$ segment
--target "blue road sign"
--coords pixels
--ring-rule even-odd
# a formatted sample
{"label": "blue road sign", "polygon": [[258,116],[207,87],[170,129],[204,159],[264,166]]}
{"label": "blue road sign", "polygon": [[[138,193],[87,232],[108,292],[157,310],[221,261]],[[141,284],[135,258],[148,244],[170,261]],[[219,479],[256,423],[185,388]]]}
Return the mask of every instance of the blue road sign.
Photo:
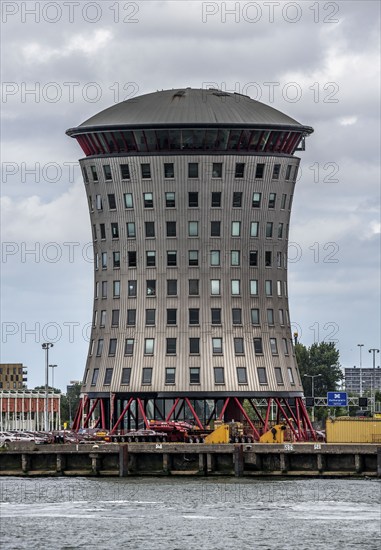
{"label": "blue road sign", "polygon": [[346,407],[348,404],[348,397],[347,392],[327,392],[327,406],[329,406]]}

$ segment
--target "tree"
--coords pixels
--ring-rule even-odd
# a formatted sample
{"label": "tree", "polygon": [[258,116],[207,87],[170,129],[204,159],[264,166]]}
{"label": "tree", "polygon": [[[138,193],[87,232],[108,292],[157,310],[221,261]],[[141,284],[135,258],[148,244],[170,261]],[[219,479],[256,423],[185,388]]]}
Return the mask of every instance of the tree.
{"label": "tree", "polygon": [[343,377],[339,361],[339,352],[336,348],[333,342],[326,343],[322,342],[313,344],[308,348],[298,342],[295,346],[296,357],[301,377],[304,390],[307,396],[312,396],[312,380],[311,376],[322,375],[314,379],[314,396],[326,396],[328,391],[335,391]]}
{"label": "tree", "polygon": [[81,384],[74,384],[70,386],[66,395],[62,395],[61,400],[61,420],[62,424],[67,422],[70,428],[79,404],[81,389]]}

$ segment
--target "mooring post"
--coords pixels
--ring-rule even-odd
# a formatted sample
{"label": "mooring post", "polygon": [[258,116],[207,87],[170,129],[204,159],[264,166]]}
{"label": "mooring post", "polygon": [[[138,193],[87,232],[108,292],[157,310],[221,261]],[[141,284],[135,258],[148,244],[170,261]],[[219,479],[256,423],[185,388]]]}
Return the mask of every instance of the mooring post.
{"label": "mooring post", "polygon": [[128,476],[129,472],[128,471],[128,462],[129,458],[128,451],[128,445],[122,444],[119,448],[119,477],[124,477]]}
{"label": "mooring post", "polygon": [[381,479],[381,447],[378,447],[377,450],[377,477],[380,477]]}
{"label": "mooring post", "polygon": [[234,466],[235,476],[237,477],[241,477],[243,476],[244,468],[244,460],[243,445],[237,444],[239,445],[235,445],[234,450]]}

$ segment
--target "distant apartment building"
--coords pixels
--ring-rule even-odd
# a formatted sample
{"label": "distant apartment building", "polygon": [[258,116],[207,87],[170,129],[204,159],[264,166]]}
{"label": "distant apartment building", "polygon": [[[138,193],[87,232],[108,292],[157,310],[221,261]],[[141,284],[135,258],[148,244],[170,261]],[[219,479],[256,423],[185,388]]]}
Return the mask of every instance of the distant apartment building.
{"label": "distant apartment building", "polygon": [[27,376],[27,368],[21,363],[10,364],[6,363],[4,364],[0,364],[0,389],[5,389],[14,390],[21,389],[26,387]]}
{"label": "distant apartment building", "polygon": [[381,391],[381,367],[374,368],[368,368],[350,367],[345,369],[345,387],[347,392],[357,394],[361,394],[375,390],[377,391]]}

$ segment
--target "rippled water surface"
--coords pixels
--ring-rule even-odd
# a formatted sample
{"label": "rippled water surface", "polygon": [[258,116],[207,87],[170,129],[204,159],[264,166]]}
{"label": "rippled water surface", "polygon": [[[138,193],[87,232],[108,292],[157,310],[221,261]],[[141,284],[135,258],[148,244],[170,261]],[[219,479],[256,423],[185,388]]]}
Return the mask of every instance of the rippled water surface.
{"label": "rippled water surface", "polygon": [[0,482],[0,547],[8,550],[53,549],[66,550],[91,548],[96,550],[127,549],[162,550],[289,549],[321,549],[337,550],[356,549],[381,550],[381,482],[377,480],[344,480],[234,479],[141,478],[121,479],[49,478],[37,479],[3,478]]}

